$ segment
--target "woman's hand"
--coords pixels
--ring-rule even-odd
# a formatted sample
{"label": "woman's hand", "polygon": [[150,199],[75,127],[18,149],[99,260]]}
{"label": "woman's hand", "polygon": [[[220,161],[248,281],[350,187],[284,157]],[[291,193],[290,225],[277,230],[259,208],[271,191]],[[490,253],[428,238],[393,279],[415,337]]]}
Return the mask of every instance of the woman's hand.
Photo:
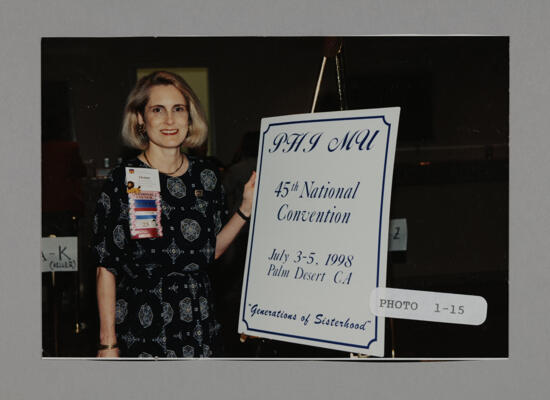
{"label": "woman's hand", "polygon": [[97,357],[100,358],[118,358],[119,356],[119,349],[117,348],[115,349],[111,349],[99,350],[97,354]]}
{"label": "woman's hand", "polygon": [[[225,226],[221,230],[216,237],[215,259],[219,258],[225,251],[238,234],[241,228],[248,222],[237,213],[235,213]],[[254,198],[254,192],[256,177],[256,172],[254,171],[246,184],[245,184],[243,192],[243,200],[239,209],[247,218],[251,215],[253,196]]]}
{"label": "woman's hand", "polygon": [[256,178],[256,173],[257,172],[253,171],[247,183],[245,184],[243,192],[243,199],[240,208],[241,212],[247,216],[251,216],[252,204],[254,195],[254,191]]}

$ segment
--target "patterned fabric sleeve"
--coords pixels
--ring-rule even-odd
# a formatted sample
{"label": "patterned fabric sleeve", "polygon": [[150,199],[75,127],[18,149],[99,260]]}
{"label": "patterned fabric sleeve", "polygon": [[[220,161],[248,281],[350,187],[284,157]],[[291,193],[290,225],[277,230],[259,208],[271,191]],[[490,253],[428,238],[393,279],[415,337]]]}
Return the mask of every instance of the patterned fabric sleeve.
{"label": "patterned fabric sleeve", "polygon": [[215,198],[213,214],[214,222],[215,234],[217,235],[228,221],[229,219],[229,213],[226,206],[226,200],[225,191],[223,186],[221,177],[214,166],[212,169],[207,169],[202,172],[209,171],[216,175],[212,181],[216,183],[214,187]]}
{"label": "patterned fabric sleeve", "polygon": [[127,201],[122,198],[127,195],[124,190],[124,168],[116,168],[108,177],[99,196],[93,221],[93,232],[92,253],[95,265],[104,267],[116,276],[119,275],[127,256],[127,249],[129,236],[128,225],[128,218]]}
{"label": "patterned fabric sleeve", "polygon": [[220,192],[219,197],[220,195],[220,211],[221,215],[222,227],[228,222],[229,218],[229,211],[227,207],[226,196],[225,190],[223,185],[220,180],[219,190]]}

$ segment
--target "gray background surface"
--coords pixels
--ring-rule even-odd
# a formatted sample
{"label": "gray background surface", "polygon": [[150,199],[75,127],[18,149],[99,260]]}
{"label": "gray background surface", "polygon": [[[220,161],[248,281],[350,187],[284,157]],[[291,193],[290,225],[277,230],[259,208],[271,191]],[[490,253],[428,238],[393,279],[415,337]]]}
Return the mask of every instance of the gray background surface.
{"label": "gray background surface", "polygon": [[[4,0],[0,6],[1,67],[0,72],[0,107],[2,126],[0,138],[0,195],[3,207],[0,233],[3,278],[0,282],[0,359],[0,399],[183,398],[344,398],[367,397],[373,399],[398,398],[517,398],[532,399],[545,398],[548,394],[550,370],[548,296],[549,275],[548,268],[548,167],[550,142],[545,131],[550,89],[546,73],[550,68],[550,31],[546,26],[550,11],[550,4],[543,1],[520,2],[510,1],[368,1],[226,1],[137,1],[127,5],[114,1],[87,2],[66,0],[50,2]],[[505,34],[511,36],[510,189],[510,360],[419,363],[295,361],[243,361],[105,362],[85,360],[41,360],[40,276],[39,272],[40,223],[40,37],[74,36],[270,35]]]}

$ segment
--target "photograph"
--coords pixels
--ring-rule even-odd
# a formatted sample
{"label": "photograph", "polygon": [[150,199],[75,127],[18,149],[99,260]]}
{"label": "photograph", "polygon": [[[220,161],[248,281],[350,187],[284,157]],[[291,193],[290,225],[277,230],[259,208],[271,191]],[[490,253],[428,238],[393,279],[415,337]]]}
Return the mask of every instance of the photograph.
{"label": "photograph", "polygon": [[295,360],[390,360],[507,359],[509,355],[509,171],[510,37],[502,35],[408,36],[305,36],[41,37],[41,306],[41,358],[205,358]]}

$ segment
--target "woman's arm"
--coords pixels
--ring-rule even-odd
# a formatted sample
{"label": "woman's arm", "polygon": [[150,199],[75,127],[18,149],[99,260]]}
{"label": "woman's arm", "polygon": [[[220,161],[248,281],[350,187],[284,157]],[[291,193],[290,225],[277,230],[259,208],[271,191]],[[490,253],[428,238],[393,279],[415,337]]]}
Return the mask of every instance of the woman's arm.
{"label": "woman's arm", "polygon": [[[233,241],[242,227],[248,222],[241,217],[236,212],[218,234],[216,237],[215,259],[219,258],[225,251]],[[243,199],[239,209],[245,216],[249,217],[251,214],[256,176],[255,170],[245,185],[243,192]]]}
{"label": "woman's arm", "polygon": [[[116,280],[114,275],[105,268],[100,266],[96,272],[97,294],[98,306],[100,322],[100,344],[108,345],[112,345],[117,343],[115,328],[115,313],[116,291]],[[118,357],[120,353],[118,349],[98,350],[97,357]]]}

